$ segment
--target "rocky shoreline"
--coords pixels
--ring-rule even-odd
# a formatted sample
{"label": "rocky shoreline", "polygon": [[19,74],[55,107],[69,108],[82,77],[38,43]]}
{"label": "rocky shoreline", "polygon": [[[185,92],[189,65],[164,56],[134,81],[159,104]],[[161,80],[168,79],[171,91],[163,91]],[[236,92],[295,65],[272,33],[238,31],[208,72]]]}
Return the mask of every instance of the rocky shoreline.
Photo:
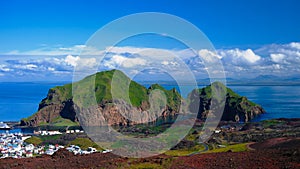
{"label": "rocky shoreline", "polygon": [[[159,117],[175,116],[181,113],[191,112],[193,114],[197,114],[198,119],[204,120],[210,116],[217,116],[224,111],[223,115],[219,118],[224,121],[228,121],[247,122],[266,112],[261,106],[252,102],[245,97],[239,95],[219,82],[215,82],[206,87],[199,89],[195,89],[189,94],[187,99],[184,99],[176,89],[167,90],[158,84],[154,84],[147,88],[133,81],[122,72],[117,70],[101,72],[87,77],[82,80],[72,84],[67,84],[63,86],[59,86],[49,89],[47,96],[40,102],[38,112],[27,118],[21,119],[20,126],[29,126],[34,127],[47,124],[54,125],[67,123],[68,124],[79,125],[79,120],[84,126],[95,125],[99,126],[112,125],[119,125],[124,126],[129,125],[140,124],[153,121]],[[112,77],[118,76],[120,83],[117,88],[119,92],[115,97],[112,96],[111,85]],[[158,103],[155,108],[151,107],[149,100],[150,97],[155,97],[154,101]],[[73,96],[72,89],[75,88],[81,92],[78,96]],[[95,80],[95,86],[90,86],[90,80]],[[163,102],[160,92],[164,95],[166,100]],[[96,102],[90,99],[96,96]],[[131,86],[126,92],[127,85]],[[129,94],[129,98],[123,96]]]}

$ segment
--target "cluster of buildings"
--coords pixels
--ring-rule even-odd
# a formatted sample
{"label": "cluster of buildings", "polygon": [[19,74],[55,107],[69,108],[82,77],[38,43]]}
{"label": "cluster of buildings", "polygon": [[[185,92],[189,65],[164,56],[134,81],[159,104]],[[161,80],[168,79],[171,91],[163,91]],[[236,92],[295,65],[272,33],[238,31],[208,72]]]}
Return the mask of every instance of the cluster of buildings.
{"label": "cluster of buildings", "polygon": [[24,136],[20,133],[13,134],[9,133],[4,133],[0,135],[0,158],[5,158],[10,157],[15,158],[28,157],[32,157],[34,152],[34,151],[38,151],[36,147],[31,144],[26,145],[25,143],[24,145],[24,140],[28,138]]}
{"label": "cluster of buildings", "polygon": [[66,132],[67,134],[78,133],[84,133],[84,131],[82,130],[75,129],[77,130],[67,130]]}
{"label": "cluster of buildings", "polygon": [[[36,155],[41,155],[43,154],[52,155],[57,151],[60,149],[65,148],[64,146],[58,145],[39,146],[35,146],[32,144],[28,144],[23,141],[25,140],[31,137],[32,136],[23,136],[23,134],[19,133],[12,134],[10,133],[2,133],[4,134],[0,134],[0,158],[6,158],[8,157],[15,158],[32,157]],[[70,146],[66,148],[66,149],[76,155],[85,154],[89,154],[97,152],[96,148],[90,147],[86,150],[82,150],[79,146],[73,145]],[[41,133],[41,135],[52,135],[51,131],[50,133]],[[102,151],[102,153],[106,153],[112,151],[110,150],[104,150],[106,151]]]}
{"label": "cluster of buildings", "polygon": [[97,152],[96,148],[90,147],[89,146],[87,150],[80,150],[82,149],[78,146],[74,145],[71,145],[65,149],[69,150],[67,151],[74,153],[76,155],[89,154]]}
{"label": "cluster of buildings", "polygon": [[[43,135],[41,136],[46,135],[58,135],[63,134],[63,133],[59,131],[55,131],[41,130],[37,130],[39,131],[34,131],[33,134],[38,135]],[[68,130],[64,133],[68,134],[79,133],[84,133],[84,131],[82,130]]]}
{"label": "cluster of buildings", "polygon": [[57,145],[41,146],[35,146],[32,144],[27,144],[23,141],[30,137],[31,136],[23,136],[23,134],[19,133],[14,134],[8,133],[4,133],[0,135],[0,158],[5,158],[9,157],[16,158],[28,157],[32,157],[35,155],[39,155],[46,154],[51,155],[55,152],[61,148],[65,147]]}
{"label": "cluster of buildings", "polygon": [[[69,150],[67,151],[74,153],[74,155],[78,155],[89,154],[93,153],[98,152],[96,148],[90,147],[89,146],[86,150],[82,150],[79,146],[73,145],[71,145],[65,149]],[[113,150],[108,149],[106,150],[100,151],[103,153],[107,153],[112,151]]]}
{"label": "cluster of buildings", "polygon": [[244,124],[242,123],[237,123],[239,124],[233,123],[235,124],[226,124],[216,128],[214,132],[215,133],[217,134],[223,132],[228,132],[237,131],[241,131],[243,128]]}

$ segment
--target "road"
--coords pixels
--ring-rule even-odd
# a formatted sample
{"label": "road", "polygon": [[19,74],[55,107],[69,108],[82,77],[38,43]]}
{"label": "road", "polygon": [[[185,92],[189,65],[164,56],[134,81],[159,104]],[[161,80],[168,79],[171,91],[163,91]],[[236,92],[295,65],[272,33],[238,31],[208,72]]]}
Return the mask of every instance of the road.
{"label": "road", "polygon": [[209,149],[208,145],[205,143],[201,143],[204,147],[205,149],[200,151],[194,152],[186,156],[190,156],[202,153],[208,151]]}

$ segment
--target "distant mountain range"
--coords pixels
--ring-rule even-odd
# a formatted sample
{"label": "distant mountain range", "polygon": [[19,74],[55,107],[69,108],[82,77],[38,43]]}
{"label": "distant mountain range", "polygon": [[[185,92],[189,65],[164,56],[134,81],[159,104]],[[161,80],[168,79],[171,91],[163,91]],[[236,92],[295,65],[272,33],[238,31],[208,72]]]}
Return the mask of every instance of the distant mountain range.
{"label": "distant mountain range", "polygon": [[259,75],[259,76],[249,79],[227,79],[227,84],[232,85],[240,85],[238,84],[244,85],[242,84],[249,85],[300,85],[300,78],[298,77],[283,77],[271,75]]}
{"label": "distant mountain range", "polygon": [[[203,79],[197,79],[197,81],[198,85],[202,85],[205,86],[215,81],[222,81],[222,83],[225,79],[227,85],[300,85],[300,77],[283,77],[272,75],[260,75],[254,78],[235,78],[217,79],[218,78],[211,79],[207,78]],[[176,81],[169,81],[165,80],[167,81],[161,81],[157,82],[156,80],[155,83],[158,83],[164,85],[177,85]],[[138,82],[145,85],[149,84],[153,84],[154,82],[154,81],[140,81]],[[189,84],[194,84],[192,83],[186,82],[187,86]]]}

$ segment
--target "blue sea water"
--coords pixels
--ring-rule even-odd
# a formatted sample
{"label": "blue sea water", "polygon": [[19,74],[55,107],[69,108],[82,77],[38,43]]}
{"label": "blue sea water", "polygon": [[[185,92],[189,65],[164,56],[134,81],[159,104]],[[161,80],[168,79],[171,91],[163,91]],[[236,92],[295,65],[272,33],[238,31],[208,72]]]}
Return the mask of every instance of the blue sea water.
{"label": "blue sea water", "polygon": [[42,99],[46,97],[49,89],[55,86],[65,84],[62,82],[51,83],[41,82],[37,83],[37,82],[32,83],[28,82],[24,83],[18,82],[19,83],[6,82],[4,83],[0,83],[0,121],[18,121],[22,118],[27,117],[31,115],[37,111],[39,103]]}
{"label": "blue sea water", "polygon": [[256,103],[261,105],[266,111],[266,113],[253,120],[258,121],[269,119],[278,118],[300,118],[300,86],[228,86],[232,89],[241,95],[246,96],[250,100]]}
{"label": "blue sea water", "polygon": [[[260,86],[251,85],[245,86],[247,85],[234,85],[232,86],[228,85],[227,87],[231,88],[234,91],[242,96],[246,96],[250,100],[262,106],[266,111],[266,113],[252,120],[254,121],[258,121],[277,118],[300,118],[300,86],[264,86],[260,85]],[[191,87],[182,87],[183,93],[186,93]],[[167,89],[172,89],[174,86],[165,85],[164,87]],[[180,89],[176,86],[175,88],[178,90]],[[204,86],[199,86],[200,88]]]}
{"label": "blue sea water", "polygon": [[[249,97],[247,98],[261,105],[267,112],[254,120],[262,120],[276,118],[300,118],[300,86],[228,86],[233,90],[243,96]],[[40,83],[0,83],[0,121],[18,121],[22,118],[27,117],[31,115],[37,111],[39,103],[43,98],[45,98],[49,89],[55,86],[65,84],[66,82],[47,83],[44,82]],[[164,85],[165,88],[171,89],[173,86]]]}

